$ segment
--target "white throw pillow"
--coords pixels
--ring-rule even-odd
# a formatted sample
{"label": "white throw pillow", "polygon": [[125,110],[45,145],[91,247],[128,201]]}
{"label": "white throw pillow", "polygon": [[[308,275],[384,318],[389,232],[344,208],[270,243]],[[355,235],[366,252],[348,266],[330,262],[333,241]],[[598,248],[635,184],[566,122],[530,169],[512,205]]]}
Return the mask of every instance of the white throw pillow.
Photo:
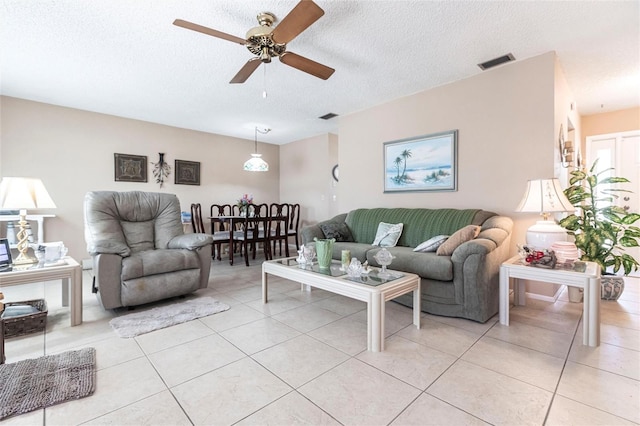
{"label": "white throw pillow", "polygon": [[431,238],[425,241],[412,250],[415,252],[435,252],[441,244],[442,244],[450,237],[447,235],[439,235]]}
{"label": "white throw pillow", "polygon": [[385,223],[380,221],[377,231],[376,236],[374,240],[373,245],[383,247],[394,247],[399,239],[401,235],[403,228],[403,223],[393,224]]}

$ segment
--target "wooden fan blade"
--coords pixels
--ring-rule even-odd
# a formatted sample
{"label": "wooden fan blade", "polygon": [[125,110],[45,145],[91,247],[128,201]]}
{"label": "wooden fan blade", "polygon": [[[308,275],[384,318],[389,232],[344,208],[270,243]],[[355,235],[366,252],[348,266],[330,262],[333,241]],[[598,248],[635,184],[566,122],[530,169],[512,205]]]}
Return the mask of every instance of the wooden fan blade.
{"label": "wooden fan blade", "polygon": [[285,52],[280,57],[280,61],[290,66],[319,78],[326,80],[334,73],[334,69],[314,61],[291,52]]}
{"label": "wooden fan blade", "polygon": [[307,28],[324,15],[324,11],[311,0],[301,0],[278,25],[272,32],[272,39],[279,44],[284,44],[290,42]]}
{"label": "wooden fan blade", "polygon": [[246,45],[246,40],[232,35],[193,23],[179,19],[176,19],[173,23],[174,25],[209,35],[229,41],[243,45]]}
{"label": "wooden fan blade", "polygon": [[260,58],[256,57],[249,60],[240,70],[229,83],[233,84],[240,83],[244,83],[250,76],[258,67],[261,63]]}

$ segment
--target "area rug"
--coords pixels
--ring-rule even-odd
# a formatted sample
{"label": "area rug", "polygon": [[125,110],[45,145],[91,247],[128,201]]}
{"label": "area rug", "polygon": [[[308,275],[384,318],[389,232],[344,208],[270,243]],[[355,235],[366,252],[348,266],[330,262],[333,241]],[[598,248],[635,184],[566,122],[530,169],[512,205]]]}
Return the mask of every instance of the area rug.
{"label": "area rug", "polygon": [[229,306],[210,297],[203,297],[188,301],[151,309],[146,311],[130,314],[112,319],[109,323],[119,337],[128,338],[199,318],[228,310]]}
{"label": "area rug", "polygon": [[18,415],[64,402],[81,398],[91,395],[95,388],[95,348],[85,348],[80,350],[63,352],[59,354],[24,360],[14,363],[0,365],[0,420],[13,415]]}

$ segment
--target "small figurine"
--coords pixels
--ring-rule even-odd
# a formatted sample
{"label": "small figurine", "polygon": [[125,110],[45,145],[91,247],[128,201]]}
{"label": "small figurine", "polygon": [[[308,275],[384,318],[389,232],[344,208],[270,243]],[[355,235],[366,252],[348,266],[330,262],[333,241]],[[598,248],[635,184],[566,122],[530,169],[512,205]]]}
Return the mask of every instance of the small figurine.
{"label": "small figurine", "polygon": [[536,250],[526,246],[522,247],[525,262],[533,266],[543,267],[551,269],[555,268],[557,261],[556,255],[553,250]]}

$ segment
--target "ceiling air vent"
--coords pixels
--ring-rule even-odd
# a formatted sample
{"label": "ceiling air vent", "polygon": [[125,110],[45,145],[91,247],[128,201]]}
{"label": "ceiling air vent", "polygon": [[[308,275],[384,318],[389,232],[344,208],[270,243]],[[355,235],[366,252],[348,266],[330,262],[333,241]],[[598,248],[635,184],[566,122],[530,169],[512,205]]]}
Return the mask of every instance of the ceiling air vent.
{"label": "ceiling air vent", "polygon": [[338,114],[332,113],[328,113],[324,115],[319,117],[320,119],[327,120],[331,119],[337,116],[338,116]]}
{"label": "ceiling air vent", "polygon": [[514,56],[510,53],[505,55],[504,55],[494,59],[478,64],[478,65],[482,70],[486,70],[493,67],[500,65],[507,62],[513,61],[515,60]]}

